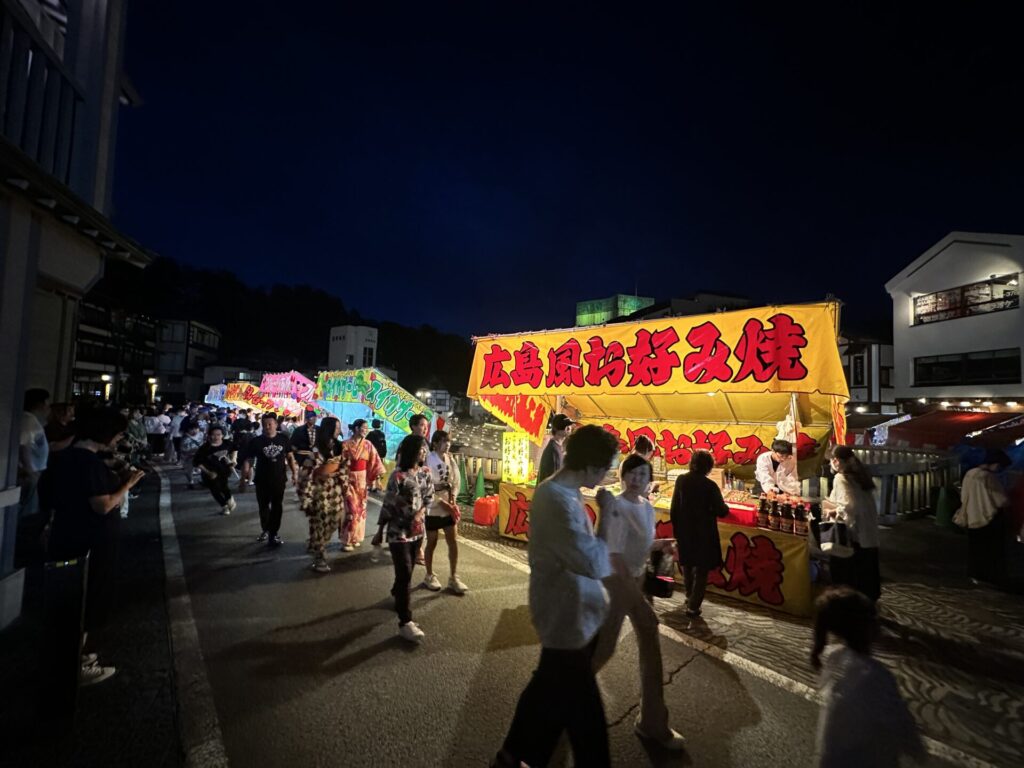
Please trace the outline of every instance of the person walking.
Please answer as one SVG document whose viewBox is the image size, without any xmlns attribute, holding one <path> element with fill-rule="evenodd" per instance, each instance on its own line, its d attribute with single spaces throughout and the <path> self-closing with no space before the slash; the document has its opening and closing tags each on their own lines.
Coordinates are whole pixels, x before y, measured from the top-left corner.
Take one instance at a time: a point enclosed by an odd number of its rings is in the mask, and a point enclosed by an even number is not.
<svg viewBox="0 0 1024 768">
<path fill-rule="evenodd" d="M 927 755 L 915 721 L 901 696 L 895 678 L 885 666 L 871 656 L 871 647 L 878 630 L 875 604 L 864 595 L 849 587 L 830 588 L 817 600 L 811 665 L 821 672 L 821 704 L 816 735 L 814 764 L 820 768 L 853 768 L 864 766 L 875 768 L 899 768 L 903 755 L 923 763 Z M 838 637 L 843 645 L 823 655 L 830 635 Z"/>
<path fill-rule="evenodd" d="M 1000 586 L 1005 579 L 1005 557 L 1008 534 L 1007 527 L 1009 497 L 999 479 L 997 474 L 1011 465 L 1009 458 L 1002 450 L 988 450 L 981 465 L 967 471 L 962 481 L 961 494 L 961 507 L 957 514 L 957 521 L 967 528 L 968 542 L 968 576 L 972 584 L 977 585 L 983 582 Z"/>
<path fill-rule="evenodd" d="M 366 438 L 369 429 L 365 420 L 358 419 L 350 425 L 351 438 L 343 443 L 343 460 L 346 464 L 348 480 L 345 492 L 345 517 L 340 531 L 342 543 L 342 551 L 350 551 L 361 546 L 365 535 L 367 508 L 368 486 L 384 473 L 384 466 L 375 448 Z"/>
<path fill-rule="evenodd" d="M 459 486 L 460 476 L 458 467 L 449 452 L 450 438 L 446 431 L 436 430 L 430 440 L 431 451 L 426 460 L 426 465 L 430 471 L 434 485 L 434 499 L 427 513 L 426 524 L 427 542 L 425 556 L 426 575 L 423 584 L 430 591 L 441 591 L 441 583 L 433 571 L 433 558 L 437 545 L 439 532 L 443 531 L 447 547 L 450 574 L 447 584 L 448 589 L 458 595 L 464 594 L 468 588 L 457 576 L 458 546 L 456 530 L 458 508 L 455 502 L 455 491 Z"/>
<path fill-rule="evenodd" d="M 143 471 L 132 468 L 122 480 L 105 464 L 102 454 L 114 450 L 127 428 L 127 420 L 113 409 L 101 408 L 84 412 L 77 426 L 78 441 L 68 449 L 56 453 L 41 480 L 41 498 L 51 519 L 47 544 L 47 555 L 50 560 L 66 561 L 89 555 L 85 600 L 83 650 L 91 636 L 94 644 L 105 623 L 113 593 L 117 548 L 121 516 L 118 510 L 131 490 L 145 475 Z M 85 654 L 82 661 L 80 682 L 85 685 L 101 682 L 116 673 L 115 667 L 98 665 L 96 654 Z"/>
<path fill-rule="evenodd" d="M 374 446 L 383 463 L 387 456 L 387 447 L 386 436 L 382 428 L 383 424 L 380 420 L 374 419 L 371 422 L 371 431 L 367 434 L 366 439 Z M 379 491 L 381 484 L 381 478 L 378 478 L 370 487 L 370 491 Z"/>
<path fill-rule="evenodd" d="M 171 421 L 169 433 L 169 444 L 167 448 L 167 452 L 171 463 L 181 464 L 181 459 L 182 425 L 185 420 L 188 413 L 187 408 L 179 408 L 171 417 Z"/>
<path fill-rule="evenodd" d="M 836 477 L 831 494 L 822 504 L 823 519 L 845 522 L 854 552 L 849 558 L 830 557 L 830 568 L 833 583 L 848 585 L 859 591 L 873 601 L 877 601 L 881 595 L 880 580 L 878 515 L 874 495 L 874 482 L 867 470 L 849 446 L 836 446 L 833 451 L 830 466 Z"/>
<path fill-rule="evenodd" d="M 166 432 L 162 417 L 158 414 L 154 408 L 148 408 L 144 421 L 147 437 L 152 456 L 154 459 L 164 453 L 165 447 Z"/>
<path fill-rule="evenodd" d="M 677 477 L 670 508 L 670 515 L 677 546 L 679 565 L 684 577 L 684 586 L 687 597 L 685 614 L 690 617 L 700 616 L 709 571 L 720 566 L 723 562 L 716 518 L 726 517 L 728 510 L 719 487 L 707 477 L 714 466 L 714 459 L 708 451 L 694 451 L 690 462 L 689 473 Z"/>
<path fill-rule="evenodd" d="M 295 429 L 289 436 L 289 467 L 301 506 L 306 496 L 307 485 L 315 464 L 313 453 L 318 434 L 316 425 L 317 415 L 313 409 L 305 410 L 303 426 Z M 308 547 L 312 552 L 314 517 L 309 517 L 309 532 Z"/>
<path fill-rule="evenodd" d="M 194 457 L 205 442 L 198 419 L 188 425 L 187 429 L 183 434 L 179 456 L 186 479 L 188 490 L 195 490 L 198 471 L 193 463 Z"/>
<path fill-rule="evenodd" d="M 561 468 L 564 458 L 564 444 L 574 423 L 568 416 L 559 413 L 552 417 L 550 426 L 551 436 L 543 450 L 540 459 L 536 484 L 539 485 L 549 477 L 553 475 Z"/>
<path fill-rule="evenodd" d="M 243 492 L 252 473 L 252 466 L 255 462 L 255 486 L 261 526 L 261 532 L 257 538 L 257 542 L 267 542 L 272 548 L 284 544 L 279 532 L 283 511 L 283 499 L 287 481 L 287 456 L 289 440 L 277 431 L 278 422 L 276 414 L 266 412 L 261 419 L 262 434 L 249 440 L 243 459 L 243 467 L 239 490 Z"/>
<path fill-rule="evenodd" d="M 606 618 L 608 606 L 602 581 L 612 574 L 607 547 L 594 533 L 579 488 L 593 488 L 606 476 L 619 449 L 617 438 L 596 425 L 586 425 L 573 432 L 566 440 L 564 462 L 560 470 L 536 488 L 531 507 L 529 605 L 531 617 L 541 643 L 540 663 L 521 695 L 508 733 L 492 764 L 500 768 L 519 767 L 522 762 L 535 766 L 547 765 L 562 732 L 567 730 L 576 765 L 600 768 L 610 765 L 608 734 L 604 709 L 592 662 L 599 631 Z M 606 506 L 611 494 L 603 489 L 597 493 L 599 503 Z"/>
<path fill-rule="evenodd" d="M 319 573 L 329 573 L 330 569 L 325 557 L 325 550 L 344 513 L 345 495 L 348 484 L 348 470 L 343 458 L 342 442 L 338 439 L 342 428 L 337 418 L 325 417 L 317 429 L 312 452 L 313 466 L 308 480 L 305 484 L 301 507 L 310 519 L 310 550 L 313 556 L 312 569 Z"/>
<path fill-rule="evenodd" d="M 610 600 L 608 615 L 599 633 L 593 661 L 595 672 L 600 671 L 613 655 L 625 617 L 629 616 L 636 638 L 639 659 L 641 692 L 641 708 L 634 724 L 634 731 L 640 738 L 653 741 L 671 751 L 685 748 L 685 738 L 669 727 L 663 689 L 663 668 L 658 629 L 658 618 L 642 589 L 646 563 L 655 542 L 655 513 L 645 494 L 653 474 L 650 464 L 638 454 L 626 457 L 621 467 L 621 495 L 606 500 L 606 506 L 601 507 L 599 535 L 607 544 L 613 574 L 604 581 Z M 671 556 L 672 547 L 670 542 L 659 546 L 665 556 Z"/>
<path fill-rule="evenodd" d="M 236 507 L 236 503 L 232 495 L 228 484 L 235 463 L 233 459 L 234 447 L 230 441 L 225 440 L 225 428 L 219 424 L 214 424 L 209 429 L 206 442 L 199 447 L 192 459 L 192 466 L 199 469 L 203 483 L 210 491 L 212 496 L 220 507 L 223 515 L 230 515 Z"/>
<path fill-rule="evenodd" d="M 422 465 L 427 455 L 427 442 L 421 435 L 411 434 L 402 441 L 398 449 L 397 466 L 388 481 L 378 524 L 385 529 L 385 537 L 391 553 L 394 571 L 394 582 L 391 592 L 399 622 L 398 635 L 413 644 L 421 642 L 425 634 L 414 621 L 410 606 L 409 592 L 417 554 L 421 548 L 424 534 L 426 513 L 433 501 L 434 487 L 430 471 Z"/>
<path fill-rule="evenodd" d="M 420 413 L 411 415 L 408 422 L 411 434 L 419 436 L 423 438 L 426 443 L 429 437 L 430 422 L 426 415 Z M 425 565 L 424 553 L 421 547 L 416 553 L 415 564 L 420 565 Z"/>
</svg>

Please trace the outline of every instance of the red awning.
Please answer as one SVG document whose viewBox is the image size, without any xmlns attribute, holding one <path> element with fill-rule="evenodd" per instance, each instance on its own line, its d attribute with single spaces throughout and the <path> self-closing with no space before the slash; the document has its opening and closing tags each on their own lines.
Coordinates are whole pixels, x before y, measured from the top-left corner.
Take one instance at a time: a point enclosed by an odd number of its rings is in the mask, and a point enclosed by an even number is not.
<svg viewBox="0 0 1024 768">
<path fill-rule="evenodd" d="M 914 418 L 889 428 L 887 445 L 897 447 L 924 448 L 946 450 L 961 442 L 970 433 L 982 430 L 1013 418 L 1014 414 L 979 412 L 934 411 Z"/>
</svg>

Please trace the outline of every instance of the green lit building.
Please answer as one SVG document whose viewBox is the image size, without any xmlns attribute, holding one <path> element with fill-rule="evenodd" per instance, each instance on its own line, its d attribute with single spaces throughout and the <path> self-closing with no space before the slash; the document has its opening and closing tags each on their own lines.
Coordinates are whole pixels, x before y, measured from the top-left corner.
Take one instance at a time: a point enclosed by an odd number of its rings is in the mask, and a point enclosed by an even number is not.
<svg viewBox="0 0 1024 768">
<path fill-rule="evenodd" d="M 576 326 L 583 326 L 603 324 L 615 318 L 624 316 L 653 305 L 655 302 L 654 298 L 619 294 L 608 298 L 589 300 L 578 302 L 576 306 Z"/>
</svg>

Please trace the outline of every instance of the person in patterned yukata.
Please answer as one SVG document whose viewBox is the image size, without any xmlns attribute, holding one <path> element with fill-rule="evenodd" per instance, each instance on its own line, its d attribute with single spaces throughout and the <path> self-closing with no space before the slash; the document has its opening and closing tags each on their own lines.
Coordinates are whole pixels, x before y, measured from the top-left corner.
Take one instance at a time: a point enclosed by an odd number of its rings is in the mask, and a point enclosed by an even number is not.
<svg viewBox="0 0 1024 768">
<path fill-rule="evenodd" d="M 342 443 L 337 439 L 342 428 L 337 418 L 326 417 L 318 428 L 312 453 L 313 467 L 304 486 L 301 507 L 309 517 L 311 536 L 310 547 L 313 557 L 312 569 L 319 573 L 327 573 L 331 570 L 325 558 L 325 549 L 344 512 L 344 500 L 348 485 L 348 468 L 343 459 Z"/>
<path fill-rule="evenodd" d="M 425 517 L 434 497 L 434 484 L 429 468 L 423 466 L 428 450 L 427 441 L 421 435 L 411 434 L 404 439 L 398 449 L 397 467 L 388 480 L 378 524 L 385 528 L 385 537 L 392 555 L 395 577 L 391 593 L 395 600 L 395 608 L 399 621 L 398 635 L 409 642 L 418 643 L 422 641 L 424 633 L 412 619 L 409 596 L 412 575 L 425 532 Z"/>
<path fill-rule="evenodd" d="M 306 410 L 304 424 L 293 431 L 289 437 L 289 466 L 301 507 L 306 494 L 306 487 L 314 466 L 313 451 L 317 439 L 316 414 L 315 410 Z M 313 552 L 313 518 L 309 517 L 309 531 L 308 550 Z"/>
</svg>

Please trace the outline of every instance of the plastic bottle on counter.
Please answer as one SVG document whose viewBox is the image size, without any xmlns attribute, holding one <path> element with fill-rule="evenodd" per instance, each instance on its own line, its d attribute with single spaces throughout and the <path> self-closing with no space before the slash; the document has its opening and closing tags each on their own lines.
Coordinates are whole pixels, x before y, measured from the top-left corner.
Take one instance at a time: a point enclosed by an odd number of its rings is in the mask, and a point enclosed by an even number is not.
<svg viewBox="0 0 1024 768">
<path fill-rule="evenodd" d="M 793 534 L 794 529 L 794 520 L 793 507 L 791 503 L 788 501 L 782 505 L 781 511 L 780 528 L 781 532 Z"/>
<path fill-rule="evenodd" d="M 769 515 L 769 527 L 771 530 L 778 531 L 781 529 L 781 514 L 779 501 L 776 499 L 771 504 Z"/>
<path fill-rule="evenodd" d="M 765 528 L 769 528 L 769 505 L 766 493 L 761 493 L 757 513 L 757 523 L 758 527 Z"/>
</svg>

